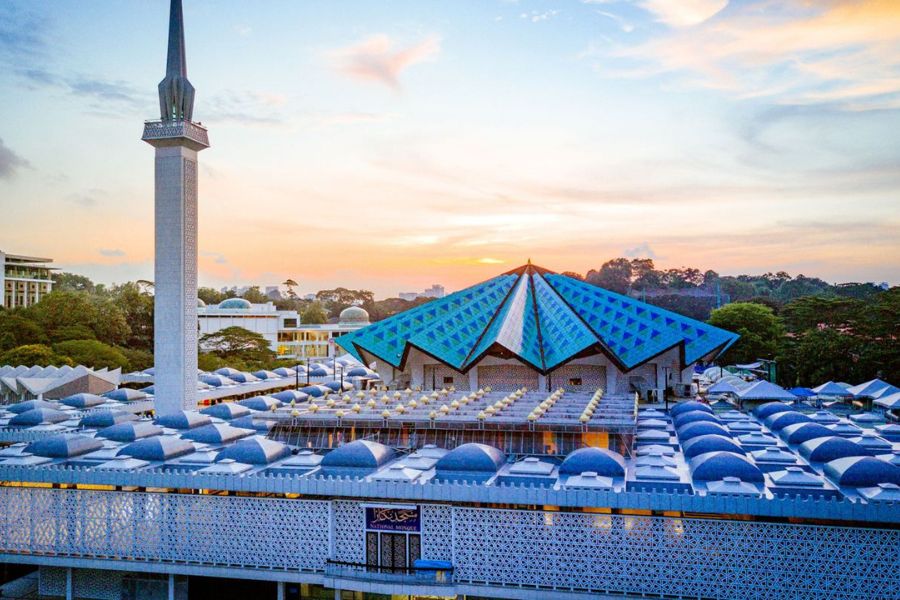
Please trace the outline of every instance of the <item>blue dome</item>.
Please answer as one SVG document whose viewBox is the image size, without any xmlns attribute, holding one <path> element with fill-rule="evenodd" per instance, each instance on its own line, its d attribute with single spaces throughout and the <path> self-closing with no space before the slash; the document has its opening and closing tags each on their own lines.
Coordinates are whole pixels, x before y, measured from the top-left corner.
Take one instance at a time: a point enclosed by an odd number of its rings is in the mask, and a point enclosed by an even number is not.
<svg viewBox="0 0 900 600">
<path fill-rule="evenodd" d="M 435 465 L 437 470 L 443 472 L 495 473 L 505 462 L 505 456 L 501 451 L 494 447 L 478 443 L 465 443 L 445 454 Z"/>
<path fill-rule="evenodd" d="M 595 472 L 598 476 L 611 477 L 625 477 L 625 462 L 623 457 L 617 453 L 607 449 L 592 447 L 587 447 L 573 451 L 564 459 L 559 468 L 560 475 L 578 475 L 588 472 Z"/>
<path fill-rule="evenodd" d="M 53 424 L 65 421 L 71 418 L 67 413 L 58 410 L 46 408 L 35 408 L 16 415 L 8 421 L 9 426 L 18 427 L 27 427 L 46 424 Z"/>
<path fill-rule="evenodd" d="M 156 436 L 162 434 L 162 429 L 148 422 L 125 422 L 113 425 L 98 431 L 96 435 L 110 440 L 122 442 L 132 442 L 139 439 Z"/>
<path fill-rule="evenodd" d="M 88 393 L 79 393 L 62 399 L 60 402 L 68 406 L 81 409 L 95 407 L 106 403 L 107 399 L 100 396 Z"/>
<path fill-rule="evenodd" d="M 207 304 L 202 299 L 198 297 L 197 300 L 197 308 L 203 308 L 207 307 Z"/>
<path fill-rule="evenodd" d="M 209 416 L 195 411 L 188 410 L 188 411 L 183 410 L 175 413 L 160 416 L 155 421 L 157 425 L 172 429 L 191 429 L 210 424 L 211 420 Z"/>
<path fill-rule="evenodd" d="M 869 454 L 867 450 L 858 444 L 841 437 L 832 435 L 829 437 L 820 437 L 809 440 L 801 444 L 799 451 L 809 462 L 816 463 L 829 462 L 841 458 L 857 456 L 866 456 Z"/>
<path fill-rule="evenodd" d="M 361 469 L 377 469 L 394 458 L 394 450 L 383 444 L 367 440 L 356 440 L 339 447 L 326 454 L 321 463 L 322 467 Z"/>
<path fill-rule="evenodd" d="M 346 377 L 363 377 L 373 374 L 370 370 L 365 367 L 358 366 L 350 369 L 346 372 Z"/>
<path fill-rule="evenodd" d="M 833 436 L 833 432 L 822 425 L 814 422 L 808 422 L 804 423 L 796 423 L 785 427 L 779 432 L 782 439 L 789 444 L 800 444 L 813 439 Z"/>
<path fill-rule="evenodd" d="M 219 453 L 215 460 L 219 462 L 226 459 L 230 459 L 240 463 L 249 464 L 268 464 L 290 455 L 290 448 L 283 443 L 259 437 L 248 439 L 243 439 L 226 448 Z"/>
<path fill-rule="evenodd" d="M 762 404 L 755 408 L 753 412 L 758 419 L 763 420 L 776 413 L 789 412 L 796 412 L 796 410 L 788 405 L 781 402 L 771 402 Z"/>
<path fill-rule="evenodd" d="M 701 421 L 686 425 L 677 429 L 678 440 L 683 443 L 695 437 L 711 434 L 721 435 L 725 437 L 731 437 L 729 431 L 721 425 L 714 423 Z"/>
<path fill-rule="evenodd" d="M 778 432 L 787 426 L 799 423 L 810 423 L 814 422 L 809 417 L 799 412 L 791 411 L 789 412 L 784 412 L 771 415 L 764 420 L 765 425 L 774 432 Z"/>
<path fill-rule="evenodd" d="M 163 461 L 182 456 L 195 452 L 195 446 L 190 442 L 174 436 L 155 436 L 140 439 L 122 448 L 116 455 L 124 455 L 147 461 Z"/>
<path fill-rule="evenodd" d="M 238 404 L 252 410 L 261 411 L 271 411 L 273 406 L 277 408 L 282 406 L 282 402 L 270 396 L 256 396 L 251 398 L 240 400 Z"/>
<path fill-rule="evenodd" d="M 274 420 L 254 419 L 252 414 L 233 419 L 230 424 L 235 427 L 247 429 L 253 429 L 261 433 L 268 433 L 275 425 Z"/>
<path fill-rule="evenodd" d="M 342 310 L 339 316 L 339 324 L 368 324 L 370 317 L 368 312 L 363 308 L 356 306 L 351 306 Z"/>
<path fill-rule="evenodd" d="M 695 422 L 703 421 L 717 423 L 721 423 L 721 419 L 713 414 L 705 411 L 697 410 L 693 410 L 689 411 L 684 411 L 677 415 L 672 421 L 677 428 Z"/>
<path fill-rule="evenodd" d="M 900 468 L 885 461 L 871 457 L 848 457 L 834 460 L 825 464 L 825 474 L 831 478 L 840 486 L 855 487 L 874 487 L 884 483 L 891 483 L 900 485 Z"/>
<path fill-rule="evenodd" d="M 199 443 L 210 444 L 224 444 L 247 437 L 254 434 L 254 430 L 238 428 L 227 424 L 210 424 L 192 429 L 182 434 L 182 437 Z"/>
<path fill-rule="evenodd" d="M 119 410 L 97 410 L 89 414 L 82 418 L 79 424 L 81 427 L 94 429 L 108 427 L 120 423 L 139 420 L 137 415 Z"/>
<path fill-rule="evenodd" d="M 291 401 L 298 402 L 304 402 L 309 400 L 309 394 L 296 390 L 285 390 L 271 395 L 271 397 L 285 403 L 290 403 Z"/>
<path fill-rule="evenodd" d="M 252 309 L 252 304 L 244 298 L 229 298 L 217 304 L 219 309 L 244 310 Z"/>
<path fill-rule="evenodd" d="M 744 450 L 730 438 L 724 436 L 713 434 L 699 435 L 689 440 L 682 445 L 683 453 L 686 458 L 692 458 L 701 454 L 720 451 L 731 452 L 738 454 L 745 454 Z"/>
<path fill-rule="evenodd" d="M 129 388 L 120 388 L 103 394 L 104 397 L 121 402 L 127 402 L 145 399 L 148 395 L 142 391 Z"/>
<path fill-rule="evenodd" d="M 225 420 L 229 420 L 245 416 L 251 414 L 251 409 L 239 404 L 232 402 L 224 402 L 204 408 L 200 411 L 202 414 Z"/>
<path fill-rule="evenodd" d="M 680 402 L 670 409 L 670 416 L 674 418 L 685 412 L 698 410 L 713 414 L 713 410 L 707 405 L 701 402 L 695 401 L 687 401 L 683 402 Z"/>
<path fill-rule="evenodd" d="M 100 449 L 103 445 L 102 441 L 91 437 L 75 434 L 59 434 L 33 442 L 25 448 L 25 452 L 44 457 L 57 458 L 70 458 Z"/>
<path fill-rule="evenodd" d="M 42 400 L 30 400 L 6 406 L 6 410 L 15 414 L 21 414 L 36 409 L 45 409 L 56 410 L 59 408 L 56 404 Z"/>
<path fill-rule="evenodd" d="M 319 397 L 323 396 L 325 392 L 322 386 L 315 385 L 311 385 L 300 388 L 300 391 L 306 394 L 310 397 Z"/>
<path fill-rule="evenodd" d="M 714 481 L 721 480 L 727 477 L 735 477 L 745 482 L 764 482 L 764 475 L 761 470 L 746 457 L 730 452 L 712 452 L 701 454 L 691 459 L 690 463 L 693 479 L 700 481 Z"/>
</svg>

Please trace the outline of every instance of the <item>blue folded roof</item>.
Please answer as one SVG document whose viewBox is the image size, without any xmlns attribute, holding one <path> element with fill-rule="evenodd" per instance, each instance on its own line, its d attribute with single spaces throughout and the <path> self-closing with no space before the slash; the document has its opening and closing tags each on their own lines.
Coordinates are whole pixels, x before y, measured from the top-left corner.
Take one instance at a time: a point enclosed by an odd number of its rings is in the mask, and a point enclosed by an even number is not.
<svg viewBox="0 0 900 600">
<path fill-rule="evenodd" d="M 458 371 L 466 371 L 487 354 L 497 351 L 511 354 L 544 374 L 586 352 L 606 354 L 624 370 L 630 370 L 671 348 L 682 348 L 685 365 L 708 356 L 716 356 L 737 340 L 738 335 L 660 308 L 530 264 L 442 298 L 432 301 L 338 338 L 339 345 L 363 362 L 362 351 L 401 369 L 410 348 L 417 348 Z"/>
</svg>

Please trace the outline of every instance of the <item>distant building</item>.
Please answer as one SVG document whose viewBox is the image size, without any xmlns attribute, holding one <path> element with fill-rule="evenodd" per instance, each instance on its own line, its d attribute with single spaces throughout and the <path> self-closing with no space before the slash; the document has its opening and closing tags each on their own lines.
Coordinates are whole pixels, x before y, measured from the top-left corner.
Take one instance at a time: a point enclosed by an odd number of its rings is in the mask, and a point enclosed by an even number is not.
<svg viewBox="0 0 900 600">
<path fill-rule="evenodd" d="M 51 292 L 53 284 L 50 273 L 52 269 L 48 265 L 53 259 L 9 254 L 0 251 L 0 286 L 5 291 L 0 298 L 0 305 L 6 308 L 27 307 L 40 301 L 43 296 Z"/>
<path fill-rule="evenodd" d="M 319 324 L 302 324 L 297 310 L 278 311 L 272 302 L 261 304 L 253 304 L 242 298 L 230 298 L 210 308 L 198 300 L 198 314 L 199 332 L 201 336 L 219 331 L 228 327 L 237 326 L 262 335 L 279 358 L 300 360 L 333 357 L 335 349 L 334 339 L 369 324 L 369 315 L 363 308 L 349 307 L 342 312 L 337 323 Z"/>
<path fill-rule="evenodd" d="M 281 292 L 278 286 L 266 286 L 264 292 L 265 296 L 271 300 L 281 300 L 282 296 Z"/>
<path fill-rule="evenodd" d="M 443 298 L 445 295 L 445 287 L 439 284 L 433 284 L 431 287 L 426 289 L 422 292 L 400 292 L 398 295 L 399 298 L 407 301 L 412 301 L 421 298 L 430 298 L 434 299 Z"/>
</svg>

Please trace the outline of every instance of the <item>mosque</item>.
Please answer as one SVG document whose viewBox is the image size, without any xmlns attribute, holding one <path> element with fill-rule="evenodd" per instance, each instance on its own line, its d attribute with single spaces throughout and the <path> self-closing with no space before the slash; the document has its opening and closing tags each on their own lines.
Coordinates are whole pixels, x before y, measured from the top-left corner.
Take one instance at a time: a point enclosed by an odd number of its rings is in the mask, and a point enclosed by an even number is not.
<svg viewBox="0 0 900 600">
<path fill-rule="evenodd" d="M 156 353 L 154 406 L 118 390 L 100 395 L 81 393 L 57 400 L 34 399 L 0 407 L 0 563 L 32 569 L 30 597 L 105 600 L 255 597 L 281 600 L 458 599 L 578 600 L 588 598 L 900 600 L 900 425 L 876 418 L 854 421 L 838 410 L 818 410 L 802 402 L 764 402 L 751 412 L 684 399 L 669 408 L 642 406 L 636 395 L 684 383 L 694 362 L 716 358 L 738 336 L 529 264 L 410 311 L 340 336 L 341 345 L 365 363 L 373 362 L 390 388 L 356 389 L 342 380 L 197 408 L 197 319 L 196 285 L 197 153 L 209 146 L 206 129 L 192 121 L 194 92 L 186 74 L 181 0 L 171 0 L 167 73 L 160 85 L 160 120 L 145 123 L 144 138 L 156 148 Z"/>
</svg>

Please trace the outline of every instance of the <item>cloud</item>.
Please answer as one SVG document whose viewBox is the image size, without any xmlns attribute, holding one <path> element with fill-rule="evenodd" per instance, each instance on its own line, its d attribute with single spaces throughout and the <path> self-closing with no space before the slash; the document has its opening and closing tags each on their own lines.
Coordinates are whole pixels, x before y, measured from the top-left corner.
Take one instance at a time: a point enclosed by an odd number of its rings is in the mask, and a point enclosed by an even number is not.
<svg viewBox="0 0 900 600">
<path fill-rule="evenodd" d="M 857 2 L 794 2 L 770 0 L 754 3 L 737 3 L 711 14 L 719 3 L 711 1 L 670 3 L 659 0 L 645 0 L 640 4 L 674 27 L 635 46 L 618 46 L 597 58 L 600 71 L 612 76 L 641 78 L 671 75 L 683 85 L 713 89 L 741 99 L 760 99 L 774 103 L 795 105 L 830 104 L 846 110 L 900 109 L 900 11 L 894 3 L 877 0 L 861 0 Z M 677 6 L 681 16 L 664 13 L 663 6 Z"/>
<path fill-rule="evenodd" d="M 102 248 L 97 251 L 103 256 L 108 257 L 124 257 L 126 254 L 126 252 L 120 249 L 106 249 Z"/>
<path fill-rule="evenodd" d="M 401 90 L 400 75 L 411 66 L 434 59 L 441 51 L 441 39 L 435 35 L 430 35 L 418 43 L 400 48 L 387 34 L 376 34 L 350 46 L 331 53 L 332 66 L 339 72 L 348 77 L 359 81 L 379 83 L 395 90 Z"/>
<path fill-rule="evenodd" d="M 114 113 L 119 114 L 123 108 L 135 111 L 143 110 L 152 103 L 150 92 L 141 92 L 131 84 L 121 80 L 109 80 L 81 75 L 67 77 L 39 67 L 20 68 L 15 72 L 23 79 L 31 89 L 54 89 L 89 100 L 92 111 L 102 114 Z"/>
<path fill-rule="evenodd" d="M 32 15 L 28 14 L 20 8 L 10 3 L 5 3 L 0 6 L 0 59 L 8 60 L 14 64 L 30 59 L 43 53 L 45 49 L 45 38 L 46 22 Z"/>
<path fill-rule="evenodd" d="M 0 179 L 10 179 L 15 175 L 18 169 L 31 166 L 28 162 L 4 144 L 2 138 L 0 138 Z"/>
<path fill-rule="evenodd" d="M 649 243 L 645 241 L 634 247 L 625 249 L 623 253 L 624 256 L 630 258 L 645 258 L 656 259 L 660 258 L 654 250 L 650 247 Z"/>
<path fill-rule="evenodd" d="M 520 14 L 520 18 L 535 23 L 552 19 L 556 17 L 561 12 L 558 10 L 554 10 L 538 11 L 534 10 L 530 12 L 524 12 Z"/>
<path fill-rule="evenodd" d="M 230 263 L 223 253 L 208 251 L 201 251 L 200 254 L 202 256 L 212 258 L 215 264 L 224 265 Z"/>
<path fill-rule="evenodd" d="M 654 14 L 658 20 L 668 25 L 676 27 L 692 26 L 703 22 L 717 14 L 728 5 L 728 0 L 641 0 L 637 3 L 646 10 Z"/>
<path fill-rule="evenodd" d="M 69 202 L 88 208 L 93 207 L 106 198 L 107 194 L 104 190 L 95 188 L 87 190 L 86 192 L 77 192 L 67 195 L 65 199 Z"/>
</svg>

